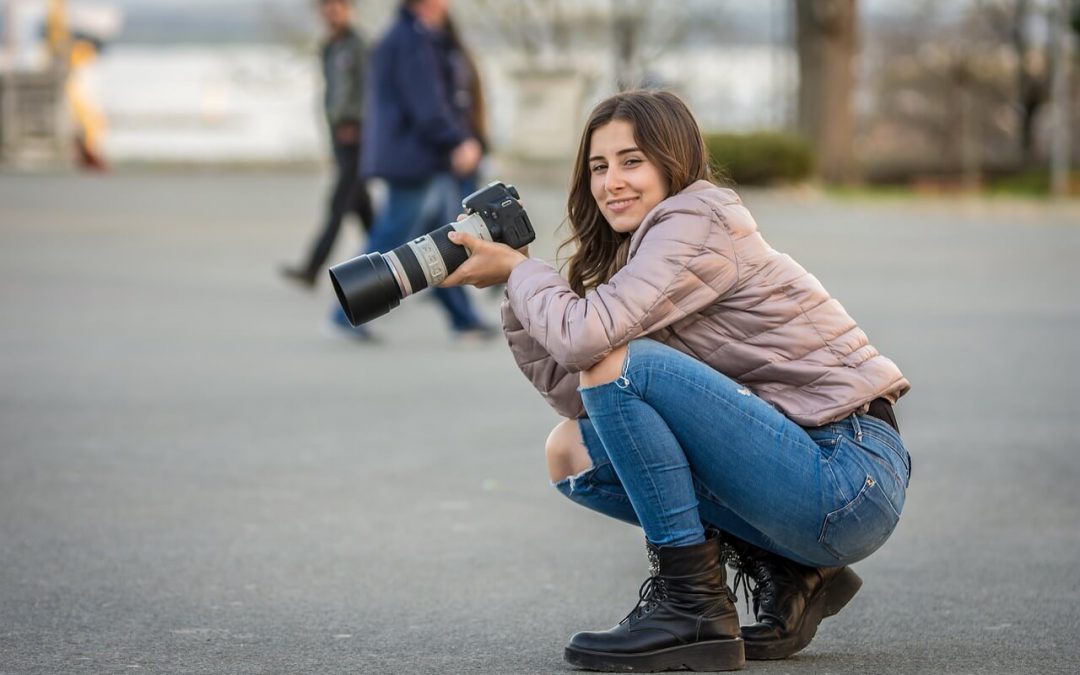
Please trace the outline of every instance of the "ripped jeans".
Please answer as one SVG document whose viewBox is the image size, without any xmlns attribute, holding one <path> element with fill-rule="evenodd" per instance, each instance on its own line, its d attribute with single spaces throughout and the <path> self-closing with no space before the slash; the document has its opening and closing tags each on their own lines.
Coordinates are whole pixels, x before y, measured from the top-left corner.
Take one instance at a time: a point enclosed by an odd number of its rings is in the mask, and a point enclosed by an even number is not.
<svg viewBox="0 0 1080 675">
<path fill-rule="evenodd" d="M 706 524 L 781 556 L 812 566 L 843 566 L 867 557 L 884 543 L 898 523 L 910 474 L 910 458 L 898 433 L 886 422 L 859 414 L 820 427 L 802 428 L 746 388 L 702 362 L 654 340 L 640 339 L 630 342 L 619 380 L 579 390 L 589 417 L 578 421 L 593 467 L 554 485 L 571 500 L 611 517 L 642 526 L 648 541 L 659 546 L 683 546 L 703 542 Z"/>
</svg>

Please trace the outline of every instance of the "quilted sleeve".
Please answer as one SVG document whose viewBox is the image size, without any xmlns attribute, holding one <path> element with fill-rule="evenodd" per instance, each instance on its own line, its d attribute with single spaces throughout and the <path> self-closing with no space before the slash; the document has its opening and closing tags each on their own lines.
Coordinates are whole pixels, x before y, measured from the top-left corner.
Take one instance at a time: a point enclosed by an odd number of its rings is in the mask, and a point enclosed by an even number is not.
<svg viewBox="0 0 1080 675">
<path fill-rule="evenodd" d="M 549 404 L 558 414 L 571 419 L 585 416 L 583 404 L 577 389 L 579 377 L 558 364 L 549 353 L 526 332 L 514 312 L 505 294 L 501 309 L 504 333 L 518 367 Z"/>
<path fill-rule="evenodd" d="M 529 260 L 517 265 L 510 276 L 507 287 L 510 305 L 525 332 L 564 369 L 573 374 L 594 365 L 614 348 L 665 327 L 716 302 L 737 284 L 738 267 L 731 238 L 708 205 L 693 197 L 679 196 L 660 206 L 630 261 L 608 281 L 580 298 L 556 270 L 540 260 Z"/>
</svg>

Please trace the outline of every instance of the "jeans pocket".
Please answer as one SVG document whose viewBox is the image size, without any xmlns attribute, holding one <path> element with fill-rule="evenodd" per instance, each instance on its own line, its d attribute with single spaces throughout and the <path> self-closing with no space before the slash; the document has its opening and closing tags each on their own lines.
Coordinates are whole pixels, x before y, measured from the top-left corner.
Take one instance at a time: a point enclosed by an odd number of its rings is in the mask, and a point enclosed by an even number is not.
<svg viewBox="0 0 1080 675">
<path fill-rule="evenodd" d="M 875 479 L 868 473 L 861 489 L 854 499 L 826 516 L 819 537 L 819 542 L 842 564 L 849 564 L 868 556 L 884 544 L 895 528 L 899 519 L 899 513 Z"/>
<path fill-rule="evenodd" d="M 803 427 L 803 430 L 808 436 L 818 447 L 821 453 L 822 458 L 826 460 L 830 459 L 837 450 L 842 438 L 842 434 L 841 427 L 836 424 L 831 424 L 819 427 Z"/>
<path fill-rule="evenodd" d="M 872 417 L 862 416 L 861 420 L 864 436 L 862 447 L 881 458 L 897 476 L 905 487 L 909 486 L 911 460 L 908 452 L 899 433 L 883 422 Z"/>
</svg>

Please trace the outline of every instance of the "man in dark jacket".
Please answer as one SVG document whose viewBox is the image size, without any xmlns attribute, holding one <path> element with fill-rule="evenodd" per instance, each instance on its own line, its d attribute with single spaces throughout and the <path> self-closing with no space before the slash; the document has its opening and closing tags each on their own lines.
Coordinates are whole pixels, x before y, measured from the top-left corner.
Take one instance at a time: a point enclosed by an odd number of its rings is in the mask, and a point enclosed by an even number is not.
<svg viewBox="0 0 1080 675">
<path fill-rule="evenodd" d="M 461 197 L 475 187 L 477 169 L 483 153 L 477 121 L 479 110 L 477 75 L 448 18 L 448 0 L 403 0 L 396 19 L 375 49 L 368 77 L 368 94 L 361 161 L 363 175 L 383 179 L 388 187 L 387 202 L 371 231 L 366 250 L 386 252 L 453 219 L 460 211 Z M 462 288 L 435 288 L 433 292 L 448 315 L 453 333 L 461 337 L 491 337 L 497 333 L 479 319 Z M 334 322 L 346 327 L 344 313 L 335 313 Z"/>
<path fill-rule="evenodd" d="M 371 200 L 359 170 L 360 144 L 364 102 L 364 70 L 366 66 L 365 45 L 352 24 L 352 0 L 319 0 L 320 12 L 328 34 L 320 52 L 325 85 L 324 108 L 336 165 L 336 177 L 329 201 L 326 218 L 320 234 L 314 243 L 305 263 L 298 267 L 283 267 L 282 274 L 308 288 L 314 286 L 317 276 L 329 256 L 344 217 L 351 211 L 356 213 L 365 232 L 369 230 L 373 221 Z"/>
</svg>

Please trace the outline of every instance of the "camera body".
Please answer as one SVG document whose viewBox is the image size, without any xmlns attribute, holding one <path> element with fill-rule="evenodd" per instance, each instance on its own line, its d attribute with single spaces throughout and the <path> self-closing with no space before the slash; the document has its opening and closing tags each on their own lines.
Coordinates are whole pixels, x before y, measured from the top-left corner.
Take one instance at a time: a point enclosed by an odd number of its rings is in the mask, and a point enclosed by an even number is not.
<svg viewBox="0 0 1080 675">
<path fill-rule="evenodd" d="M 520 196 L 515 187 L 496 181 L 466 197 L 462 203 L 465 213 L 470 214 L 475 213 L 481 216 L 491 234 L 491 240 L 518 249 L 532 242 L 535 238 L 535 233 L 525 211 L 518 202 Z"/>
<path fill-rule="evenodd" d="M 484 240 L 505 244 L 517 250 L 535 240 L 535 234 L 515 187 L 496 181 L 471 194 L 462 201 L 467 218 L 448 224 L 385 253 L 373 252 L 333 266 L 329 272 L 335 292 L 351 324 L 357 326 L 385 314 L 398 305 L 401 299 L 427 287 L 438 285 L 469 258 L 468 250 L 450 241 L 448 236 L 451 231 L 465 232 Z"/>
</svg>

